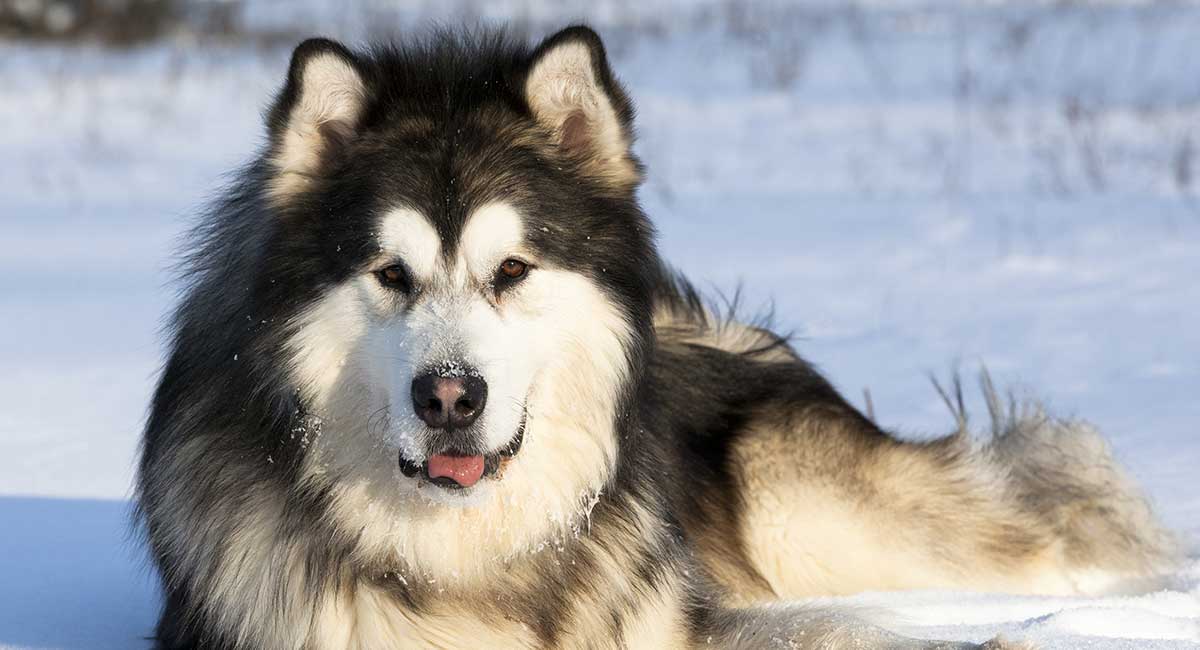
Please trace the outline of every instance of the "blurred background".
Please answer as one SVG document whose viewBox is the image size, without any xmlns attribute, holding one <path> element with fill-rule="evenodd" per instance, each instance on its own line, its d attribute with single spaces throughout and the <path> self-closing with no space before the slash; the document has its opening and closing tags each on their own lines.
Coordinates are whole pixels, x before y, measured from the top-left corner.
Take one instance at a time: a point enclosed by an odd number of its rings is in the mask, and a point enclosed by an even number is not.
<svg viewBox="0 0 1200 650">
<path fill-rule="evenodd" d="M 149 631 L 155 597 L 123 528 L 139 431 L 162 351 L 158 328 L 174 300 L 171 266 L 193 216 L 264 143 L 261 114 L 282 82 L 291 47 L 306 36 L 325 35 L 356 44 L 423 33 L 432 26 L 501 25 L 532 41 L 576 20 L 597 27 L 638 107 L 638 150 L 650 172 L 641 197 L 659 227 L 663 253 L 713 294 L 741 292 L 746 311 L 774 308 L 776 321 L 854 402 L 864 406 L 867 390 L 880 423 L 911 437 L 949 431 L 954 422 L 927 379 L 961 369 L 969 382 L 984 363 L 999 384 L 1043 397 L 1057 414 L 1086 417 L 1102 427 L 1173 527 L 1200 534 L 1200 499 L 1194 477 L 1200 461 L 1200 85 L 1200 4 L 1181 1 L 1139 2 L 881 0 L 772 2 L 595 0 L 578 2 L 352 0 L 344 2 L 256 0 L 0 0 L 0 532 L 0 570 L 0 645 L 128 646 L 129 630 Z M 88 581 L 111 586 L 102 599 L 74 588 Z M 977 396 L 970 395 L 980 428 L 986 419 Z M 40 613 L 89 610 L 85 618 Z"/>
</svg>

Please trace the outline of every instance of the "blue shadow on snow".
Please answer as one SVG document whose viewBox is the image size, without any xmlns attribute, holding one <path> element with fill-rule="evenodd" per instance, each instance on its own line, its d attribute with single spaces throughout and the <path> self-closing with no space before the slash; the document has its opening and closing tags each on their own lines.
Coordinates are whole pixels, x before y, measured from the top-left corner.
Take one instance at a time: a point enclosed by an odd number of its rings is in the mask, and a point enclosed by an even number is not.
<svg viewBox="0 0 1200 650">
<path fill-rule="evenodd" d="M 116 501 L 0 496 L 0 646 L 47 648 L 149 648 L 148 636 L 152 633 L 161 598 L 157 581 L 148 567 L 144 552 L 129 530 L 130 502 Z"/>
</svg>

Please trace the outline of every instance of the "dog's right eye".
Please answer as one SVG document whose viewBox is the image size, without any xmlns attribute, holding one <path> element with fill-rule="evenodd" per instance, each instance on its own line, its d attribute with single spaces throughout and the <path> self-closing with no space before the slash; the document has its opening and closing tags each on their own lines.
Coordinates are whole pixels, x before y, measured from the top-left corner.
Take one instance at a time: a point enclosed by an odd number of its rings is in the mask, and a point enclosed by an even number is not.
<svg viewBox="0 0 1200 650">
<path fill-rule="evenodd" d="M 394 264 L 377 271 L 376 275 L 383 286 L 392 289 L 406 292 L 411 289 L 411 281 L 407 270 L 402 264 Z"/>
</svg>

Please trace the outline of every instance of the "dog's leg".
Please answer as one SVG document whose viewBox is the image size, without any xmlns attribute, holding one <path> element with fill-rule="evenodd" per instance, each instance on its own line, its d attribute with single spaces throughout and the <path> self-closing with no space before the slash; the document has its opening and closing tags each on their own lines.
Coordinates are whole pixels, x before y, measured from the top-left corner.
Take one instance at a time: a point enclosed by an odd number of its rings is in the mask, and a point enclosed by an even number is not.
<svg viewBox="0 0 1200 650">
<path fill-rule="evenodd" d="M 708 622 L 707 629 L 697 640 L 697 646 L 737 650 L 754 650 L 776 648 L 804 650 L 839 650 L 843 649 L 884 650 L 1025 650 L 1031 646 L 996 638 L 983 644 L 919 639 L 898 635 L 871 624 L 847 612 L 796 605 L 774 605 L 744 609 L 727 609 L 714 612 Z"/>
</svg>

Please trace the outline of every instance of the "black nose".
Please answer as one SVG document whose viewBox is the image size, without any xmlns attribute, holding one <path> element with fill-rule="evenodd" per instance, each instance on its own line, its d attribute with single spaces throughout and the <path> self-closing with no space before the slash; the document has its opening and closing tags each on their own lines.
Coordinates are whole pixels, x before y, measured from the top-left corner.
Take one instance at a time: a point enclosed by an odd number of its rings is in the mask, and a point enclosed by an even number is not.
<svg viewBox="0 0 1200 650">
<path fill-rule="evenodd" d="M 429 427 L 441 429 L 450 429 L 467 427 L 474 422 L 483 411 L 487 396 L 487 384 L 482 378 L 471 376 L 460 376 L 448 377 L 427 373 L 415 378 L 412 383 L 412 396 L 414 411 Z"/>
</svg>

